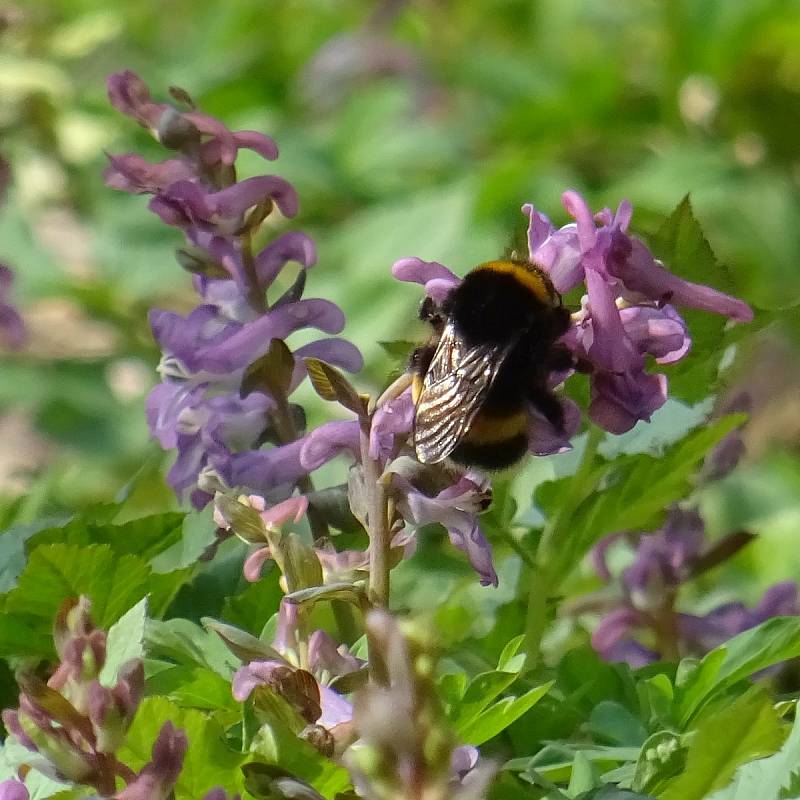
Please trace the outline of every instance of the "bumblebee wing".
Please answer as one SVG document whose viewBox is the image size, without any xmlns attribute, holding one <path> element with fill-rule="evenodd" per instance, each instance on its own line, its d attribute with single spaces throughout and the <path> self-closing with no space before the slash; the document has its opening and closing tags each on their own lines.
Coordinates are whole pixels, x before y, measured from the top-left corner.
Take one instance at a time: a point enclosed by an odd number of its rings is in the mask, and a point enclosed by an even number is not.
<svg viewBox="0 0 800 800">
<path fill-rule="evenodd" d="M 501 346 L 490 344 L 468 347 L 455 330 L 452 322 L 447 322 L 425 376 L 415 412 L 414 445 L 418 459 L 423 463 L 437 463 L 443 460 L 453 451 L 469 429 L 475 416 L 481 407 L 498 372 L 513 344 Z"/>
</svg>

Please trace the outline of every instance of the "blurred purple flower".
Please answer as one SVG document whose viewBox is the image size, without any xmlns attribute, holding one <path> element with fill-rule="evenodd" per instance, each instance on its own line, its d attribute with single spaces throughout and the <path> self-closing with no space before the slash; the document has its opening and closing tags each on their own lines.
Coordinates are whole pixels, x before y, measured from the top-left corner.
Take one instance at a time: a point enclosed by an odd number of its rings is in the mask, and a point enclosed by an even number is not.
<svg viewBox="0 0 800 800">
<path fill-rule="evenodd" d="M 115 800 L 165 800 L 172 796 L 173 789 L 181 771 L 188 744 L 188 740 L 185 733 L 170 722 L 165 722 L 152 748 L 151 759 L 128 785 L 114 795 Z"/>
<path fill-rule="evenodd" d="M 619 581 L 623 594 L 616 607 L 609 609 L 592 634 L 592 647 L 608 661 L 625 661 L 634 668 L 665 657 L 664 647 L 681 655 L 702 655 L 736 635 L 774 616 L 800 614 L 797 584 L 788 581 L 769 587 L 755 609 L 749 609 L 741 602 L 726 603 L 701 616 L 677 612 L 676 603 L 681 586 L 698 574 L 732 556 L 753 537 L 742 534 L 733 534 L 710 548 L 706 542 L 702 518 L 695 509 L 684 510 L 676 507 L 671 509 L 664 527 L 653 533 L 640 535 L 635 542 L 628 534 L 615 534 L 602 540 L 593 550 L 593 563 L 598 574 L 606 583 L 614 580 L 607 562 L 608 550 L 626 540 L 635 551 L 633 563 L 620 572 Z M 639 638 L 644 637 L 651 647 L 642 643 Z"/>
<path fill-rule="evenodd" d="M 29 800 L 30 795 L 24 783 L 15 779 L 11 779 L 0 782 L 0 800 Z"/>
<path fill-rule="evenodd" d="M 3 710 L 2 717 L 7 730 L 26 748 L 39 754 L 39 760 L 32 765 L 52 778 L 88 784 L 105 796 L 113 793 L 118 767 L 115 753 L 124 740 L 144 692 L 144 669 L 140 659 L 130 660 L 119 667 L 112 686 L 101 685 L 99 677 L 106 661 L 106 633 L 95 627 L 90 615 L 90 603 L 86 597 L 64 603 L 57 616 L 54 627 L 54 645 L 61 661 L 46 683 L 33 673 L 20 676 L 19 708 Z"/>
<path fill-rule="evenodd" d="M 26 329 L 21 316 L 10 300 L 11 289 L 14 278 L 13 273 L 9 267 L 0 264 L 0 340 L 7 348 L 18 349 L 23 345 L 27 337 Z"/>
</svg>

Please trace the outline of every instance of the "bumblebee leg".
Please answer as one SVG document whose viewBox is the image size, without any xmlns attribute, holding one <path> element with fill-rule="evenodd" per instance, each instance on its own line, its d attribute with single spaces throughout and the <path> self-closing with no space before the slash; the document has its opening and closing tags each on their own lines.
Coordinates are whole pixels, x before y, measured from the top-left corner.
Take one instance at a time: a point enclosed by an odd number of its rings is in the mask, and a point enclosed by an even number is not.
<svg viewBox="0 0 800 800">
<path fill-rule="evenodd" d="M 429 368 L 436 350 L 436 346 L 432 344 L 426 344 L 415 349 L 412 353 L 409 360 L 409 370 L 421 376 L 425 375 Z"/>
<path fill-rule="evenodd" d="M 547 366 L 553 371 L 561 372 L 570 369 L 575 368 L 575 360 L 570 351 L 565 345 L 556 344 L 552 347 L 547 360 Z"/>
<path fill-rule="evenodd" d="M 541 412 L 551 425 L 562 435 L 565 431 L 565 423 L 563 407 L 561 403 L 558 399 L 546 386 L 540 385 L 534 385 L 529 394 L 529 400 L 537 410 Z"/>
</svg>

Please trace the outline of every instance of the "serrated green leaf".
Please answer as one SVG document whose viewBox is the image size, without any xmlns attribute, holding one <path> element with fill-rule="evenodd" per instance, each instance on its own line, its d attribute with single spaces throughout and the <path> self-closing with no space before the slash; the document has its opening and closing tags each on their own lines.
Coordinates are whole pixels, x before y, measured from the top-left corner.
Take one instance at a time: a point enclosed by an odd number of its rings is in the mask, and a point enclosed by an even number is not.
<svg viewBox="0 0 800 800">
<path fill-rule="evenodd" d="M 690 487 L 690 478 L 701 463 L 706 453 L 728 433 L 742 423 L 744 416 L 737 414 L 724 417 L 705 427 L 694 431 L 668 449 L 659 457 L 643 454 L 620 457 L 610 462 L 598 462 L 587 477 L 582 499 L 569 518 L 569 535 L 564 537 L 557 553 L 552 554 L 552 570 L 556 583 L 575 567 L 594 543 L 607 534 L 622 530 L 649 530 L 659 524 L 670 504 L 685 496 Z M 537 498 L 548 515 L 556 513 L 559 504 L 566 501 L 570 491 L 571 477 L 538 491 Z"/>
<path fill-rule="evenodd" d="M 86 546 L 97 544 L 106 544 L 118 555 L 135 555 L 148 562 L 180 540 L 185 513 L 170 512 L 140 518 L 121 524 L 87 522 L 83 517 L 76 518 L 64 526 L 45 529 L 33 536 L 28 543 L 29 552 L 42 545 L 55 543 L 67 545 Z"/>
<path fill-rule="evenodd" d="M 779 751 L 769 757 L 753 761 L 742 766 L 737 770 L 730 784 L 709 797 L 709 800 L 751 800 L 756 797 L 760 800 L 778 800 L 792 796 L 783 790 L 790 787 L 800 772 L 800 715 L 798 715 L 789 736 Z"/>
<path fill-rule="evenodd" d="M 214 716 L 195 709 L 183 708 L 162 697 L 149 697 L 142 702 L 119 754 L 121 760 L 136 771 L 150 761 L 152 747 L 163 724 L 168 721 L 185 732 L 189 743 L 183 765 L 175 789 L 176 800 L 195 800 L 213 788 L 220 786 L 229 791 L 243 791 L 243 782 L 240 769 L 248 756 L 230 748 L 225 742 L 225 730 Z"/>
<path fill-rule="evenodd" d="M 211 711 L 226 710 L 238 717 L 241 705 L 233 698 L 230 681 L 204 666 L 169 665 L 147 678 L 147 689 L 149 694 L 164 696 L 181 707 L 194 708 Z"/>
<path fill-rule="evenodd" d="M 92 616 L 98 627 L 107 628 L 146 595 L 150 569 L 141 559 L 132 555 L 117 556 L 108 545 L 92 545 L 87 547 L 53 544 L 41 546 L 34 550 L 16 588 L 7 595 L 5 605 L 5 617 L 0 623 L 0 653 L 7 655 L 27 654 L 45 656 L 53 653 L 51 634 L 53 620 L 64 599 L 87 595 L 92 602 Z M 21 626 L 27 627 L 32 635 L 25 641 L 14 641 L 14 632 L 21 633 Z"/>
<path fill-rule="evenodd" d="M 711 697 L 752 674 L 782 661 L 800 656 L 800 617 L 774 617 L 756 627 L 739 634 L 706 655 L 687 678 L 679 693 L 678 702 L 681 724 L 685 725 Z"/>
<path fill-rule="evenodd" d="M 239 664 L 216 633 L 209 632 L 189 620 L 177 618 L 164 621 L 148 619 L 145 631 L 146 652 L 152 657 L 168 659 L 182 665 L 207 667 L 228 680 Z"/>
<path fill-rule="evenodd" d="M 135 658 L 142 658 L 144 654 L 144 636 L 148 605 L 147 596 L 129 610 L 116 622 L 112 625 L 108 632 L 106 648 L 106 660 L 99 677 L 100 681 L 104 686 L 111 687 L 115 684 L 118 671 L 121 666 L 128 661 Z"/>
<path fill-rule="evenodd" d="M 659 796 L 664 800 L 701 800 L 728 783 L 738 767 L 751 760 L 773 754 L 783 743 L 785 736 L 784 729 L 768 695 L 758 687 L 754 688 L 702 719 L 694 730 L 688 751 L 685 768 L 681 774 L 669 782 Z"/>
<path fill-rule="evenodd" d="M 687 194 L 654 236 L 651 243 L 655 255 L 666 264 L 670 271 L 689 281 L 710 286 L 726 293 L 732 293 L 731 275 L 717 260 L 699 222 L 696 218 Z M 669 380 L 670 394 L 692 404 L 707 396 L 717 381 L 718 367 L 721 355 L 730 342 L 726 331 L 727 317 L 687 308 L 681 308 L 680 312 L 687 324 L 692 340 L 692 347 L 687 357 L 666 369 Z"/>
</svg>

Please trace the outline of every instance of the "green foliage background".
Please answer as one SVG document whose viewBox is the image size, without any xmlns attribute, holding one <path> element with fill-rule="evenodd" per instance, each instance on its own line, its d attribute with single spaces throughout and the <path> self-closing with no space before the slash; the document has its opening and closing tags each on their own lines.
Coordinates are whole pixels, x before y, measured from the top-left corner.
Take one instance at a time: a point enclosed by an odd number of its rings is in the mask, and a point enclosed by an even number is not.
<svg viewBox="0 0 800 800">
<path fill-rule="evenodd" d="M 123 518 L 175 506 L 161 476 L 167 460 L 148 439 L 142 405 L 158 359 L 145 317 L 148 307 L 190 308 L 189 279 L 171 259 L 181 237 L 147 212 L 142 201 L 102 186 L 103 150 L 158 153 L 144 132 L 112 111 L 105 98 L 105 75 L 124 68 L 136 70 L 162 98 L 169 84 L 187 88 L 203 108 L 233 126 L 261 129 L 276 137 L 282 152 L 274 170 L 296 184 L 303 206 L 296 224 L 315 236 L 320 254 L 306 293 L 339 301 L 348 315 L 347 333 L 368 358 L 363 388 L 378 387 L 395 364 L 377 342 L 418 337 L 415 289 L 390 280 L 392 260 L 410 254 L 441 261 L 460 272 L 499 253 L 522 224 L 519 205 L 530 200 L 561 224 L 560 191 L 577 187 L 595 207 L 627 197 L 635 204 L 634 229 L 651 235 L 687 192 L 717 255 L 730 269 L 729 287 L 768 313 L 766 331 L 746 341 L 725 383 L 750 388 L 756 399 L 744 468 L 702 494 L 702 506 L 715 536 L 746 526 L 761 535 L 702 600 L 710 605 L 729 596 L 753 600 L 767 583 L 800 575 L 796 542 L 800 512 L 798 316 L 786 310 L 800 299 L 800 8 L 787 0 L 620 0 L 609 4 L 580 0 L 476 0 L 472 2 L 263 2 L 50 0 L 8 7 L 0 40 L 0 149 L 14 166 L 15 182 L 0 216 L 0 254 L 18 271 L 17 294 L 29 317 L 34 340 L 26 351 L 4 357 L 0 387 L 3 514 L 20 525 L 42 517 L 55 518 L 109 499 L 136 478 Z M 648 428 L 641 426 L 613 446 L 634 453 L 675 440 L 706 410 L 671 402 Z M 528 517 L 534 486 L 574 468 L 572 455 L 531 462 L 511 483 L 508 506 L 492 513 L 512 519 L 517 506 Z M 453 591 L 476 594 L 453 559 L 432 550 L 424 554 L 427 569 Z M 318 64 L 346 63 L 371 48 L 392 56 L 394 69 L 332 70 Z M 413 607 L 426 607 L 429 591 L 400 570 L 395 585 Z M 452 631 L 475 628 L 467 600 L 441 611 Z M 487 615 L 507 601 L 502 590 L 479 603 Z"/>
</svg>

